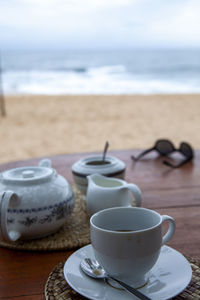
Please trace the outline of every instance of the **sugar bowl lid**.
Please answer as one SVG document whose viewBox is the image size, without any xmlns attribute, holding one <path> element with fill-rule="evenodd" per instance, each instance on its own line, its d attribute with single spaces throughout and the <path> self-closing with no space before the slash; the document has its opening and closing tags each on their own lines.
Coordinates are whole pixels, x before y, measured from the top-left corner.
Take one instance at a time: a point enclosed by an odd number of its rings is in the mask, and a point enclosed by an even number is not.
<svg viewBox="0 0 200 300">
<path fill-rule="evenodd" d="M 72 172 L 73 174 L 78 176 L 85 177 L 92 174 L 97 173 L 108 176 L 116 176 L 121 173 L 124 172 L 126 167 L 124 162 L 117 158 L 112 156 L 107 156 L 104 161 L 103 159 L 102 161 L 102 155 L 98 155 L 96 156 L 92 156 L 81 159 L 76 162 L 72 165 Z"/>
</svg>

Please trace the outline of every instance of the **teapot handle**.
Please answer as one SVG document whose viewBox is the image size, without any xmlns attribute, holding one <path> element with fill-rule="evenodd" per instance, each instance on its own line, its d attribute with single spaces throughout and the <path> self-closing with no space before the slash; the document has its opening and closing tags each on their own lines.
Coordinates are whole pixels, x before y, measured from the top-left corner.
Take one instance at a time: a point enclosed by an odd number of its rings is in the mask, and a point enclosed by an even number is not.
<svg viewBox="0 0 200 300">
<path fill-rule="evenodd" d="M 142 194 L 140 189 L 137 185 L 133 184 L 127 184 L 127 188 L 131 191 L 134 197 L 135 204 L 137 207 L 141 206 L 142 198 Z"/>
<path fill-rule="evenodd" d="M 11 201 L 14 205 L 18 205 L 20 201 L 19 197 L 14 192 L 10 191 L 5 191 L 0 193 L 0 237 L 9 242 L 18 240 L 21 235 L 19 232 L 15 231 L 8 231 L 7 220 L 7 211 L 10 203 Z"/>
</svg>

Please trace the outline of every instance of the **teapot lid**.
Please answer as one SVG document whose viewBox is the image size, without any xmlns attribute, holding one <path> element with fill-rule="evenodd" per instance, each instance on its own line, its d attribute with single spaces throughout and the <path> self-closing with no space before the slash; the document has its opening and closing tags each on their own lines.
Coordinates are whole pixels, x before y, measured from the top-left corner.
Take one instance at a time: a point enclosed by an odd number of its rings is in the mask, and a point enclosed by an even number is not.
<svg viewBox="0 0 200 300">
<path fill-rule="evenodd" d="M 4 182 L 20 183 L 25 182 L 34 183 L 39 182 L 39 183 L 45 180 L 45 181 L 49 179 L 52 175 L 54 172 L 55 171 L 51 168 L 43 167 L 21 167 L 17 168 L 11 169 L 5 171 L 1 174 L 1 178 L 2 178 Z"/>
</svg>

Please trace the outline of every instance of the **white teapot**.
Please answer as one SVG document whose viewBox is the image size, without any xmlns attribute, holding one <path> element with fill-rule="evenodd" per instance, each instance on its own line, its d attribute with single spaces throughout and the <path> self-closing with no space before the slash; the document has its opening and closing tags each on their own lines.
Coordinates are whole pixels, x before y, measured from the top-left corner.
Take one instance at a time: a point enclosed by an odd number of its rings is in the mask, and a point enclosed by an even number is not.
<svg viewBox="0 0 200 300">
<path fill-rule="evenodd" d="M 88 186 L 86 198 L 87 208 L 90 215 L 91 215 L 99 211 L 107 208 L 116 207 L 126 207 L 134 205 L 135 206 L 141 206 L 142 198 L 142 194 L 140 188 L 136 185 L 132 183 L 127 183 L 126 181 L 116 178 L 112 178 L 100 175 L 101 174 L 94 174 L 87 176 L 88 182 Z"/>
<path fill-rule="evenodd" d="M 74 206 L 74 195 L 71 187 L 65 178 L 57 174 L 55 169 L 51 168 L 51 161 L 47 159 L 40 161 L 39 166 L 23 167 L 7 170 L 0 174 L 0 238 L 9 241 L 15 241 L 19 239 L 32 239 L 46 236 L 58 230 L 64 223 L 67 217 L 71 212 Z"/>
</svg>

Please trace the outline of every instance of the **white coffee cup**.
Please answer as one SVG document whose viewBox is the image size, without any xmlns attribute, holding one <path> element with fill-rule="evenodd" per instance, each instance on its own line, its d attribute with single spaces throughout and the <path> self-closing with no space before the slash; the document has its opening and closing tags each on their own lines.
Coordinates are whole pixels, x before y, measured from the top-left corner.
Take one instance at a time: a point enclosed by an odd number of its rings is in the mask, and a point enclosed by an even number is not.
<svg viewBox="0 0 200 300">
<path fill-rule="evenodd" d="M 165 215 L 161 215 L 155 211 L 150 209 L 134 207 L 117 207 L 113 208 L 109 208 L 95 213 L 90 219 L 90 227 L 91 243 L 93 247 L 94 254 L 99 263 L 104 267 L 108 274 L 113 276 L 137 288 L 142 286 L 148 281 L 148 273 L 155 264 L 159 256 L 161 247 L 171 239 L 175 231 L 175 222 L 173 218 Z M 167 233 L 162 237 L 162 225 L 164 221 L 169 221 L 169 227 Z"/>
</svg>

